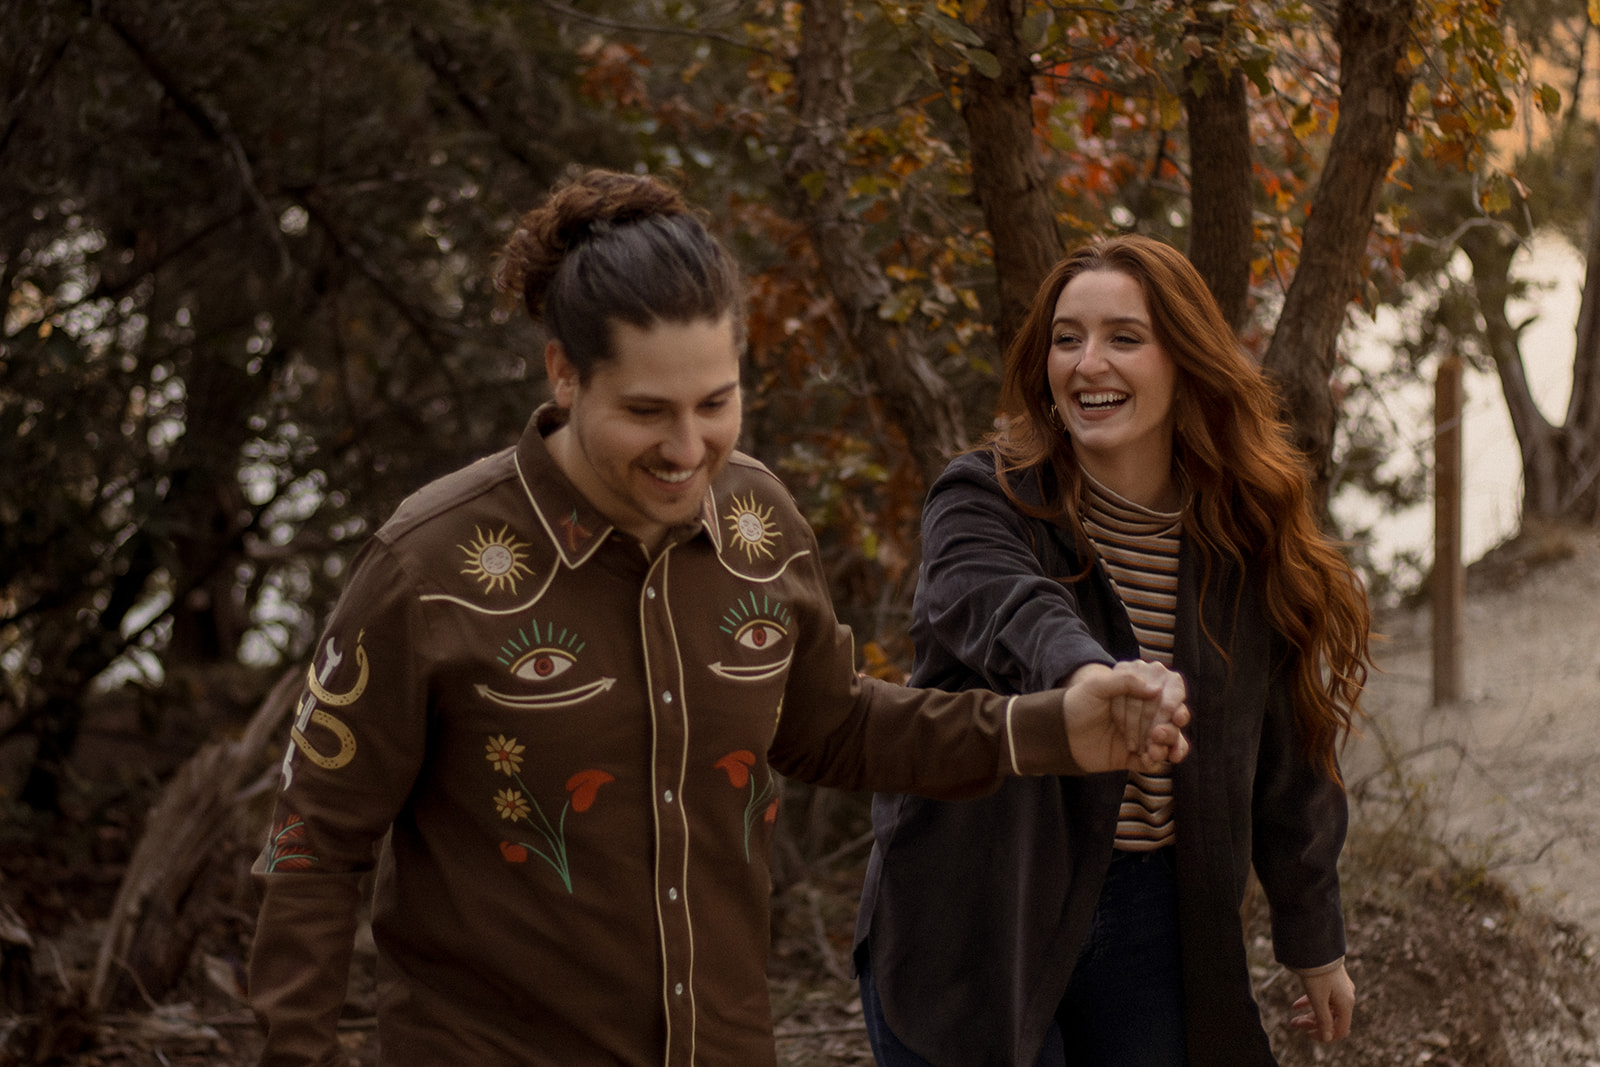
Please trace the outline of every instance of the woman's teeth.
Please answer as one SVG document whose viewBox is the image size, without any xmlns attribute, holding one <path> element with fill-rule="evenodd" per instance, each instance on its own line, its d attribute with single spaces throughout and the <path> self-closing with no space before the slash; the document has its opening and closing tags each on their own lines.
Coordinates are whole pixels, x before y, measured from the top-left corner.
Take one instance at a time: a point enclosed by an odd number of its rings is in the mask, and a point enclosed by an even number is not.
<svg viewBox="0 0 1600 1067">
<path fill-rule="evenodd" d="M 1080 406 L 1086 409 L 1102 409 L 1116 406 L 1128 398 L 1128 394 L 1117 392 L 1080 393 L 1077 399 Z"/>
</svg>

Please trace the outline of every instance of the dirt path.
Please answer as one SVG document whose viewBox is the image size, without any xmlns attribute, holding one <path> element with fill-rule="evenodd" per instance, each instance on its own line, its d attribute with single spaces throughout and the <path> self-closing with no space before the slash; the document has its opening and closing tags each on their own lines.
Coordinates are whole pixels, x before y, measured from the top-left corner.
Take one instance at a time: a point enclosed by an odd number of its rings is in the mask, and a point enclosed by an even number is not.
<svg viewBox="0 0 1600 1067">
<path fill-rule="evenodd" d="M 1543 556 L 1571 553 L 1568 557 L 1525 568 L 1512 559 L 1469 582 L 1465 624 L 1465 699 L 1453 706 L 1431 708 L 1430 618 L 1427 609 L 1390 615 L 1380 622 L 1391 638 L 1378 647 L 1380 673 L 1368 688 L 1369 735 L 1352 743 L 1344 760 L 1348 779 L 1357 790 L 1386 800 L 1376 810 L 1427 814 L 1432 828 L 1455 859 L 1480 866 L 1507 882 L 1529 902 L 1539 901 L 1559 919 L 1576 923 L 1600 940 L 1600 600 L 1600 534 L 1562 535 L 1528 550 Z M 1385 771 L 1384 749 L 1399 759 L 1403 780 Z"/>
</svg>

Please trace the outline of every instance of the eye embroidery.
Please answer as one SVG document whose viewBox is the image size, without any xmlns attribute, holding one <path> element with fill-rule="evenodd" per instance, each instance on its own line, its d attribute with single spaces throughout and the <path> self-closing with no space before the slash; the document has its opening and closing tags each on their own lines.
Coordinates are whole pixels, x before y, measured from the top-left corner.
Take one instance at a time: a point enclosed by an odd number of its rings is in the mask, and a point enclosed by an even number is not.
<svg viewBox="0 0 1600 1067">
<path fill-rule="evenodd" d="M 786 630 L 768 621 L 757 619 L 747 623 L 734 634 L 735 640 L 744 647 L 759 650 L 763 649 L 788 634 Z"/>
<path fill-rule="evenodd" d="M 746 597 L 736 602 L 724 616 L 720 630 L 731 635 L 746 647 L 761 648 L 777 637 L 787 635 L 792 620 L 788 609 L 780 602 L 765 596 L 758 597 L 752 590 Z M 764 626 L 775 633 L 767 633 L 753 643 L 747 638 L 756 626 Z"/>
<path fill-rule="evenodd" d="M 470 544 L 456 546 L 465 554 L 466 562 L 460 573 L 483 583 L 485 593 L 495 593 L 503 586 L 515 595 L 518 581 L 533 573 L 525 563 L 529 545 L 510 536 L 508 524 L 496 533 L 485 534 L 481 528 L 474 526 L 475 538 Z"/>
<path fill-rule="evenodd" d="M 521 629 L 501 647 L 499 661 L 507 666 L 514 676 L 528 680 L 541 681 L 557 677 L 574 666 L 585 645 L 576 634 L 564 628 L 557 635 L 554 623 L 545 626 L 542 634 L 540 623 L 536 619 L 530 621 L 528 627 L 533 632 L 530 639 L 527 629 Z"/>
<path fill-rule="evenodd" d="M 776 650 L 790 645 L 789 638 L 793 617 L 782 603 L 752 592 L 738 602 L 724 615 L 720 629 L 731 636 L 740 647 L 755 651 Z M 708 665 L 714 673 L 726 679 L 742 681 L 759 681 L 778 676 L 787 669 L 793 654 L 791 647 L 780 659 L 752 665 L 737 665 L 718 662 Z"/>
<path fill-rule="evenodd" d="M 542 625 L 535 618 L 503 644 L 496 658 L 514 678 L 533 683 L 550 682 L 575 667 L 586 644 L 573 632 L 565 628 L 558 630 L 554 623 Z M 499 692 L 481 684 L 474 687 L 479 695 L 501 706 L 527 710 L 539 710 L 570 706 L 587 700 L 611 688 L 616 678 L 603 677 L 568 689 L 512 693 Z"/>
<path fill-rule="evenodd" d="M 575 664 L 575 658 L 563 650 L 550 647 L 544 647 L 531 650 L 519 659 L 511 668 L 513 674 L 518 677 L 530 680 L 547 680 L 563 674 Z"/>
<path fill-rule="evenodd" d="M 754 490 L 747 499 L 741 500 L 736 494 L 732 499 L 730 510 L 725 516 L 730 531 L 739 547 L 745 552 L 748 562 L 754 562 L 758 554 L 767 559 L 775 558 L 772 548 L 777 542 L 779 534 L 776 524 L 771 522 L 772 506 L 762 508 L 757 504 Z"/>
</svg>

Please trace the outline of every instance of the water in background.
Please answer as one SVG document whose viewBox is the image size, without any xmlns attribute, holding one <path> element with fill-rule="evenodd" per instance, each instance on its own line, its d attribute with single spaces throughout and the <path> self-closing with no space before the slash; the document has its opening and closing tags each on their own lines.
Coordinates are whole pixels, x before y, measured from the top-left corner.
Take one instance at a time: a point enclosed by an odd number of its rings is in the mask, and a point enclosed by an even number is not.
<svg viewBox="0 0 1600 1067">
<path fill-rule="evenodd" d="M 1513 302 L 1508 311 L 1513 324 L 1536 314 L 1537 318 L 1522 334 L 1521 349 L 1535 401 L 1548 419 L 1563 421 L 1571 387 L 1576 324 L 1584 275 L 1582 259 L 1567 241 L 1557 236 L 1539 236 L 1518 255 L 1512 271 L 1530 282 L 1530 299 Z M 1519 452 L 1497 375 L 1468 368 L 1464 381 L 1465 405 L 1463 432 L 1463 555 L 1469 563 L 1517 531 L 1520 515 L 1521 469 Z M 1416 553 L 1426 566 L 1432 552 L 1433 520 L 1431 500 L 1403 510 L 1385 513 L 1378 503 L 1358 492 L 1346 491 L 1333 502 L 1334 513 L 1347 528 L 1370 526 L 1373 532 L 1369 548 L 1376 567 L 1395 569 L 1395 580 L 1406 585 L 1404 554 Z M 1432 466 L 1433 383 L 1431 379 L 1380 398 L 1405 437 L 1396 443 L 1390 464 Z M 1353 361 L 1372 367 L 1385 362 L 1405 312 L 1384 307 L 1375 320 L 1362 318 L 1347 337 L 1346 350 Z"/>
</svg>

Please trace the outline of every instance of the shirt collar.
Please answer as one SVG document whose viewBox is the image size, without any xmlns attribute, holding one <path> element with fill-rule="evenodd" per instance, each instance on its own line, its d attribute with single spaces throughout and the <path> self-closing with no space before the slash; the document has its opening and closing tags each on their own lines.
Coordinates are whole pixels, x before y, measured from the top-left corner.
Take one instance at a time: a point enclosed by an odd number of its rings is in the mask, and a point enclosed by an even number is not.
<svg viewBox="0 0 1600 1067">
<path fill-rule="evenodd" d="M 573 569 L 585 563 L 613 531 L 614 525 L 582 495 L 557 465 L 546 444 L 545 437 L 566 422 L 566 412 L 548 401 L 534 411 L 516 447 L 516 464 L 523 487 L 531 506 L 566 565 Z M 687 541 L 704 531 L 716 546 L 719 540 L 711 494 L 702 504 L 699 520 L 668 530 L 667 543 L 674 545 Z"/>
</svg>

